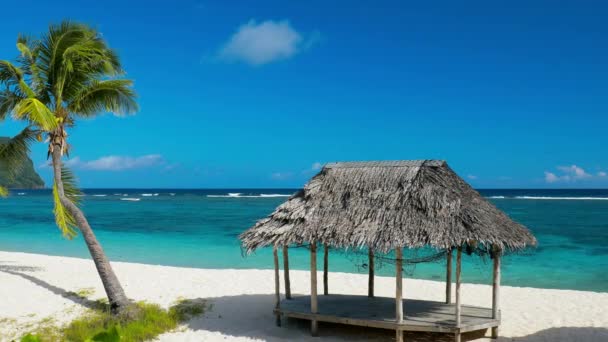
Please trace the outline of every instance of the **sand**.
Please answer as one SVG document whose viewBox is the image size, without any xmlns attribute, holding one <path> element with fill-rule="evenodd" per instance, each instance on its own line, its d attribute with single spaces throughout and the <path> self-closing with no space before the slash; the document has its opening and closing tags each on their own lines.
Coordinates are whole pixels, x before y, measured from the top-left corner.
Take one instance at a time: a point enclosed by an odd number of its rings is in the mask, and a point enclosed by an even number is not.
<svg viewBox="0 0 608 342">
<path fill-rule="evenodd" d="M 197 269 L 115 262 L 113 266 L 129 298 L 157 303 L 166 307 L 181 299 L 204 299 L 212 306 L 204 315 L 192 320 L 175 331 L 159 336 L 159 341 L 345 341 L 359 340 L 384 341 L 394 339 L 394 332 L 388 331 L 329 325 L 320 325 L 321 338 L 310 338 L 307 322 L 289 320 L 280 328 L 275 326 L 272 313 L 274 287 L 273 270 Z M 64 324 L 86 310 L 90 302 L 77 297 L 74 293 L 86 294 L 91 301 L 105 296 L 91 260 L 0 251 L 0 341 L 12 341 L 42 323 Z M 608 341 L 608 293 L 526 288 L 502 286 L 501 291 L 502 321 L 499 341 Z M 330 272 L 329 281 L 331 293 L 367 294 L 367 275 Z M 444 284 L 435 281 L 404 279 L 405 294 L 407 298 L 443 300 Z M 462 284 L 463 304 L 491 307 L 491 287 L 486 285 Z M 296 293 L 309 294 L 309 273 L 304 271 L 291 271 L 292 291 Z M 394 278 L 376 277 L 376 295 L 392 297 L 394 290 Z M 431 341 L 442 337 L 408 334 L 405 339 Z M 488 337 L 478 341 L 491 341 Z"/>
</svg>

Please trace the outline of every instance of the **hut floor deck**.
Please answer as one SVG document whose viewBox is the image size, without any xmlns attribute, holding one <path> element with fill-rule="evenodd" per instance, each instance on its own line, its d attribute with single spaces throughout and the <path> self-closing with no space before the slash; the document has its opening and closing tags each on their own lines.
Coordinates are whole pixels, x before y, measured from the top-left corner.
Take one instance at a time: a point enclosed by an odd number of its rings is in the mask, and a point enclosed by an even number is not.
<svg viewBox="0 0 608 342">
<path fill-rule="evenodd" d="M 422 331 L 451 333 L 458 331 L 455 322 L 455 305 L 438 302 L 407 299 L 403 301 L 404 319 L 400 324 L 395 321 L 395 298 L 373 297 L 349 295 L 318 295 L 318 313 L 312 314 L 310 310 L 310 296 L 294 296 L 291 300 L 283 299 L 280 303 L 280 308 L 274 311 L 288 317 L 326 322 L 345 324 L 406 331 Z M 492 319 L 492 309 L 461 305 L 461 319 L 460 332 L 476 331 L 498 326 L 500 319 Z"/>
</svg>

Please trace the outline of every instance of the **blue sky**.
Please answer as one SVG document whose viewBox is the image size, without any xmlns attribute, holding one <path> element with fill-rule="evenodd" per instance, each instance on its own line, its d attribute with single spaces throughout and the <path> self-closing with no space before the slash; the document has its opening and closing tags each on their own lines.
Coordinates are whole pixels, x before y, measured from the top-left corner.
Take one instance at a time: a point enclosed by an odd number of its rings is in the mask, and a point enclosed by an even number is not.
<svg viewBox="0 0 608 342">
<path fill-rule="evenodd" d="M 120 1 L 27 1 L 32 11 L 4 17 L 0 24 L 0 60 L 16 57 L 15 41 L 18 33 L 42 33 L 49 23 L 67 18 L 95 25 L 121 56 L 129 77 L 135 79 L 141 110 L 136 116 L 122 118 L 106 115 L 79 123 L 69 137 L 73 148 L 71 164 L 85 187 L 299 187 L 326 161 L 443 158 L 475 187 L 497 187 L 608 187 L 608 43 L 608 5 L 601 1 L 488 1 L 470 2 L 338 1 Z M 44 168 L 45 148 L 42 143 L 34 147 L 33 160 L 48 183 L 50 170 Z M 0 124 L 0 135 L 12 134 L 21 127 L 10 122 Z"/>
</svg>

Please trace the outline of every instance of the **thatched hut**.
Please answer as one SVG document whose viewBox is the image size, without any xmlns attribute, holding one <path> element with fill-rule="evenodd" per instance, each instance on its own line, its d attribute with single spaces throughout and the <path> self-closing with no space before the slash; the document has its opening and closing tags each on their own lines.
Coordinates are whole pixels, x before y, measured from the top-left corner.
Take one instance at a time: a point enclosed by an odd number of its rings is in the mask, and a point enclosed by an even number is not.
<svg viewBox="0 0 608 342">
<path fill-rule="evenodd" d="M 433 160 L 414 161 L 348 162 L 327 164 L 306 186 L 281 205 L 268 217 L 261 220 L 241 235 L 243 248 L 249 253 L 262 246 L 273 246 L 274 251 L 277 325 L 281 315 L 311 320 L 312 335 L 317 335 L 317 321 L 369 326 L 396 330 L 397 341 L 403 341 L 403 331 L 429 331 L 454 333 L 456 341 L 460 341 L 461 333 L 491 328 L 493 337 L 497 336 L 500 319 L 499 303 L 500 257 L 506 251 L 519 250 L 536 244 L 536 239 L 525 227 L 515 222 L 474 190 L 443 161 Z M 402 283 L 403 248 L 430 247 L 446 253 L 446 303 L 402 300 Z M 369 257 L 368 297 L 329 295 L 327 282 L 328 252 L 330 248 L 367 249 Z M 493 300 L 491 309 L 463 306 L 460 302 L 461 255 L 464 248 L 467 252 L 488 253 L 493 260 Z M 310 245 L 311 259 L 311 296 L 292 297 L 289 283 L 288 246 Z M 396 295 L 394 299 L 374 297 L 374 254 L 394 251 L 396 270 Z M 317 245 L 324 246 L 324 296 L 317 297 Z M 278 249 L 283 249 L 286 299 L 280 300 Z M 455 304 L 451 301 L 452 255 L 456 249 Z M 363 308 L 371 312 L 362 313 Z"/>
</svg>

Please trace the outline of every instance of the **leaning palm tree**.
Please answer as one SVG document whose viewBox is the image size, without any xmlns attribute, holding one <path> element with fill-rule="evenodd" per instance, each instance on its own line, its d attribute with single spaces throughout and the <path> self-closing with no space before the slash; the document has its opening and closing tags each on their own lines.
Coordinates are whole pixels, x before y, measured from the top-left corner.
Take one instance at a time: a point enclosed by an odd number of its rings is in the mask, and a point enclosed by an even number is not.
<svg viewBox="0 0 608 342">
<path fill-rule="evenodd" d="M 63 157 L 69 154 L 70 146 L 67 141 L 68 130 L 74 127 L 77 120 L 108 112 L 119 115 L 136 112 L 137 106 L 131 80 L 125 79 L 118 56 L 107 44 L 98 31 L 86 25 L 67 21 L 52 26 L 38 41 L 20 35 L 16 44 L 20 54 L 15 63 L 0 60 L 0 83 L 4 86 L 0 93 L 0 117 L 12 113 L 14 119 L 25 121 L 28 130 L 37 132 L 37 140 L 48 142 L 48 153 L 53 171 L 53 186 L 54 212 L 57 225 L 66 237 L 73 238 L 79 230 L 82 235 L 97 269 L 113 312 L 124 313 L 126 309 L 132 307 L 103 250 L 78 203 L 78 191 L 71 173 L 62 164 Z"/>
</svg>

